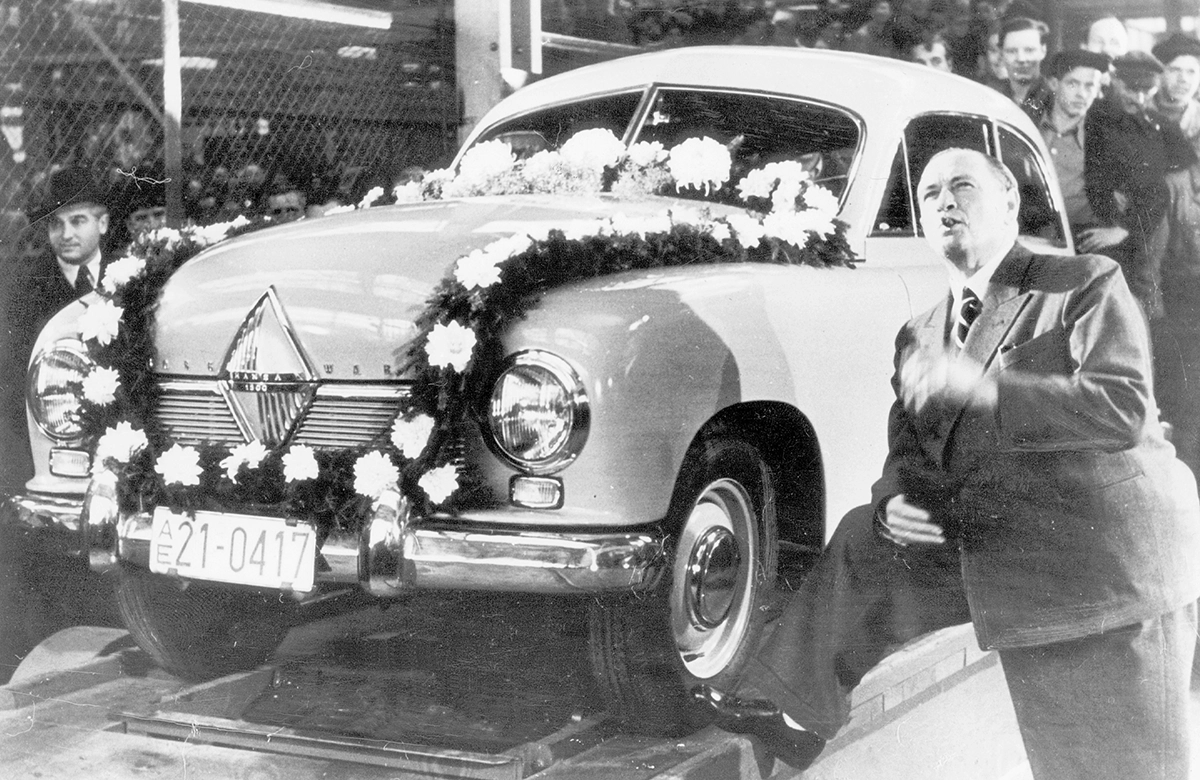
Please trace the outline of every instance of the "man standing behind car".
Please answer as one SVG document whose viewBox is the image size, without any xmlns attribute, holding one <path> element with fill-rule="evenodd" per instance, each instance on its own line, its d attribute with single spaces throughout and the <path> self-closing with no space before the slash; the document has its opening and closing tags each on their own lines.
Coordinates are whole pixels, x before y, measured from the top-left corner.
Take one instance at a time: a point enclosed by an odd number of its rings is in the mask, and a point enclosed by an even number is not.
<svg viewBox="0 0 1200 780">
<path fill-rule="evenodd" d="M 1105 256 L 1036 256 L 1018 244 L 1018 182 L 999 162 L 976 151 L 951 148 L 931 158 L 917 188 L 923 234 L 948 268 L 951 289 L 941 303 L 905 324 L 897 338 L 888 455 L 869 504 L 846 515 L 734 694 L 700 686 L 695 697 L 715 710 L 721 727 L 758 736 L 783 760 L 804 766 L 848 720 L 850 692 L 870 669 L 902 643 L 939 628 L 972 621 L 981 648 L 998 650 L 1035 780 L 1183 780 L 1189 776 L 1191 671 L 1200 580 L 1200 510 L 1195 481 L 1163 437 L 1151 388 L 1151 361 L 1145 321 L 1117 265 Z"/>
<path fill-rule="evenodd" d="M 93 289 L 98 284 L 106 261 L 100 247 L 110 226 L 105 194 L 88 170 L 69 167 L 54 173 L 48 181 L 43 203 L 30 215 L 31 221 L 45 226 L 50 251 L 32 262 L 14 278 L 4 304 L 3 385 L 3 425 L 12 430 L 4 449 L 3 479 L 8 485 L 19 484 L 32 475 L 26 430 L 24 397 L 26 368 L 38 334 L 47 321 L 62 307 Z"/>
<path fill-rule="evenodd" d="M 1055 98 L 1035 121 L 1045 141 L 1059 180 L 1068 220 L 1073 232 L 1096 223 L 1085 189 L 1085 117 L 1099 94 L 1103 75 L 1108 73 L 1110 62 L 1106 55 L 1083 50 L 1067 50 L 1057 54 L 1051 59 L 1049 80 Z"/>
<path fill-rule="evenodd" d="M 1194 165 L 1197 158 L 1178 126 L 1151 109 L 1151 100 L 1157 90 L 1162 64 L 1148 52 L 1133 51 L 1115 60 L 1112 83 L 1108 93 L 1091 107 L 1085 129 L 1085 165 L 1087 197 L 1099 225 L 1078 231 L 1077 248 L 1080 252 L 1108 254 L 1120 264 L 1131 289 L 1151 320 L 1161 317 L 1162 307 L 1159 272 L 1162 257 L 1151 249 L 1152 238 L 1164 219 L 1168 206 L 1167 173 Z"/>
</svg>

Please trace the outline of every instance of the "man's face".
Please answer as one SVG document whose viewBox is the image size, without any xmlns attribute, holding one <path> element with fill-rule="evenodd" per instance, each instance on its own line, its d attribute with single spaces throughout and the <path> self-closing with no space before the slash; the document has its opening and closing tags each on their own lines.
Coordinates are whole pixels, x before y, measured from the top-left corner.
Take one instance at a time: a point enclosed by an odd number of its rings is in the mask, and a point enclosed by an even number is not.
<svg viewBox="0 0 1200 780">
<path fill-rule="evenodd" d="M 1003 53 L 999 43 L 999 33 L 993 33 L 989 35 L 987 43 L 987 58 L 990 71 L 995 78 L 1002 80 L 1007 79 L 1007 71 L 1005 67 Z"/>
<path fill-rule="evenodd" d="M 1110 58 L 1115 59 L 1127 53 L 1129 47 L 1128 34 L 1124 26 L 1119 20 L 1112 18 L 1096 20 L 1089 29 L 1085 47 L 1088 51 L 1107 54 Z"/>
<path fill-rule="evenodd" d="M 131 237 L 135 237 L 143 233 L 166 226 L 166 208 L 161 206 L 154 206 L 135 210 L 126 219 L 126 226 Z"/>
<path fill-rule="evenodd" d="M 1081 66 L 1072 69 L 1060 78 L 1052 81 L 1055 88 L 1055 103 L 1060 112 L 1068 118 L 1077 119 L 1086 113 L 1099 94 L 1102 78 L 1100 71 L 1094 68 Z"/>
<path fill-rule="evenodd" d="M 1143 113 L 1150 105 L 1152 99 L 1157 90 L 1157 84 L 1150 81 L 1129 81 L 1115 75 L 1112 79 L 1112 96 L 1119 108 L 1127 114 L 1136 115 Z"/>
<path fill-rule="evenodd" d="M 936 155 L 925 168 L 918 186 L 921 223 L 926 240 L 934 250 L 965 274 L 972 273 L 1001 251 L 1005 251 L 1015 238 L 1015 220 L 1019 202 L 1015 191 L 1002 182 L 980 153 L 966 150 L 953 150 Z"/>
<path fill-rule="evenodd" d="M 108 214 L 103 207 L 91 204 L 73 204 L 59 209 L 47 218 L 47 234 L 52 250 L 59 259 L 69 264 L 76 265 L 82 264 L 94 254 L 99 247 L 102 236 L 106 234 L 108 229 Z"/>
<path fill-rule="evenodd" d="M 912 61 L 946 72 L 952 72 L 948 56 L 945 49 L 945 45 L 940 41 L 935 41 L 928 47 L 923 44 L 917 44 L 912 47 Z"/>
<path fill-rule="evenodd" d="M 305 198 L 299 191 L 289 191 L 270 195 L 267 200 L 267 213 L 278 220 L 286 221 L 300 218 L 305 215 Z"/>
<path fill-rule="evenodd" d="M 1004 62 L 1009 78 L 1020 83 L 1032 82 L 1039 76 L 1041 63 L 1047 52 L 1046 46 L 1042 43 L 1040 33 L 1035 29 L 1009 32 L 1002 41 L 1002 50 Z"/>
<path fill-rule="evenodd" d="M 1163 76 L 1163 88 L 1169 98 L 1175 103 L 1184 103 L 1194 98 L 1200 88 L 1200 59 L 1190 55 L 1179 55 L 1166 64 Z"/>
</svg>

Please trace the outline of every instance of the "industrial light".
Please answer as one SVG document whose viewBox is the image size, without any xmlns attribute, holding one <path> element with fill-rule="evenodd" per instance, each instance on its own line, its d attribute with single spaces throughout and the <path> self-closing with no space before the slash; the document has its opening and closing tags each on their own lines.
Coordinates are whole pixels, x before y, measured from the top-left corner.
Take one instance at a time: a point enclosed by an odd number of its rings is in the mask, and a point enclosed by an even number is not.
<svg viewBox="0 0 1200 780">
<path fill-rule="evenodd" d="M 203 5 L 229 8 L 234 10 L 256 12 L 307 20 L 387 30 L 391 28 L 393 16 L 390 12 L 348 7 L 315 0 L 183 0 L 187 2 Z"/>
</svg>

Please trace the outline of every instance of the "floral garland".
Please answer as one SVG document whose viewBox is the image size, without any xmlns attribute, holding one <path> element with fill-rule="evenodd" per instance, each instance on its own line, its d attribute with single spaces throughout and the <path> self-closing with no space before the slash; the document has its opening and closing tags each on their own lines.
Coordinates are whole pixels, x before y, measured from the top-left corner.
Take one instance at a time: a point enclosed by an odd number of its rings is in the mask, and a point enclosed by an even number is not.
<svg viewBox="0 0 1200 780">
<path fill-rule="evenodd" d="M 230 447 L 208 443 L 190 447 L 171 441 L 155 423 L 153 412 L 159 389 L 149 368 L 157 299 L 174 270 L 202 249 L 230 235 L 259 227 L 243 219 L 206 228 L 162 229 L 138 239 L 127 256 L 109 265 L 99 290 L 78 320 L 79 335 L 95 364 L 80 385 L 82 437 L 93 453 L 93 474 L 115 481 L 121 507 L 128 512 L 164 505 L 177 511 L 257 507 L 286 516 L 311 517 L 324 533 L 336 527 L 355 529 L 384 491 L 397 490 L 419 507 L 455 510 L 479 498 L 472 473 L 459 473 L 447 444 L 456 430 L 473 419 L 474 400 L 486 392 L 500 356 L 501 336 L 551 289 L 571 282 L 633 270 L 696 264 L 759 262 L 853 267 L 854 255 L 845 238 L 846 224 L 835 218 L 838 202 L 831 192 L 813 183 L 798 162 L 779 162 L 751 171 L 735 185 L 748 207 L 744 213 L 715 216 L 708 211 L 679 205 L 658 216 L 635 218 L 618 214 L 589 223 L 502 238 L 459 259 L 428 300 L 400 371 L 414 383 L 386 440 L 360 450 L 315 450 L 301 444 L 274 450 L 257 441 Z M 544 151 L 520 161 L 505 142 L 483 142 L 466 153 L 457 171 L 434 171 L 418 183 L 396 187 L 396 201 L 521 192 L 647 192 L 730 189 L 731 154 L 713 139 L 690 139 L 667 151 L 658 143 L 639 143 L 627 149 L 608 131 L 583 131 L 554 152 Z M 356 208 L 367 208 L 384 196 L 376 188 Z"/>
</svg>

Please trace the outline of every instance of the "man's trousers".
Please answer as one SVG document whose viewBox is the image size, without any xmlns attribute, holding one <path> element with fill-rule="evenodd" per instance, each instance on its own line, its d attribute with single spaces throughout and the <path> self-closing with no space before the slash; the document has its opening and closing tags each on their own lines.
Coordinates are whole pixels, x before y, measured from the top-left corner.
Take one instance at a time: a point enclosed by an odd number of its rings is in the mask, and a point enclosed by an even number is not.
<svg viewBox="0 0 1200 780">
<path fill-rule="evenodd" d="M 1034 647 L 1001 650 L 999 654 L 1033 772 L 1036 780 L 1187 779 L 1190 759 L 1189 685 L 1196 634 L 1196 606 L 1191 603 L 1161 617 L 1076 640 Z M 758 653 L 736 693 L 743 698 L 769 698 L 794 720 L 829 740 L 848 720 L 850 692 L 870 669 L 905 642 L 938 629 L 970 621 L 956 545 L 898 547 L 878 537 L 873 528 L 873 507 L 860 507 L 847 516 Z"/>
</svg>

